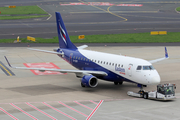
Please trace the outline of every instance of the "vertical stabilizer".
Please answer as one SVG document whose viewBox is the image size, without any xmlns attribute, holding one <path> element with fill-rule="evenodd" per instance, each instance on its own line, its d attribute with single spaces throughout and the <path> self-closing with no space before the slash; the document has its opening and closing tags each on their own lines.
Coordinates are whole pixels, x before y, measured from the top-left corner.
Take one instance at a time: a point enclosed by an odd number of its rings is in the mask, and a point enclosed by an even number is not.
<svg viewBox="0 0 180 120">
<path fill-rule="evenodd" d="M 77 49 L 77 47 L 71 42 L 68 34 L 63 21 L 61 16 L 59 12 L 55 12 L 56 16 L 57 29 L 59 41 L 59 47 L 62 48 L 73 49 Z"/>
</svg>

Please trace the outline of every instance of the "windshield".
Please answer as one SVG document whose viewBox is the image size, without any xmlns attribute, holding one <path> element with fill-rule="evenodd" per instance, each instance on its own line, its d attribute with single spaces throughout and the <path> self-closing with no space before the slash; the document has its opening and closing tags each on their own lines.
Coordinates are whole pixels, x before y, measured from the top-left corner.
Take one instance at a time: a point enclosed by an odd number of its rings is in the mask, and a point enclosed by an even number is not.
<svg viewBox="0 0 180 120">
<path fill-rule="evenodd" d="M 154 68 L 151 64 L 151 66 L 143 66 L 143 70 L 154 70 Z"/>
<path fill-rule="evenodd" d="M 158 90 L 158 92 L 164 94 L 165 95 L 174 94 L 174 87 L 173 86 L 161 87 L 159 85 Z"/>
</svg>

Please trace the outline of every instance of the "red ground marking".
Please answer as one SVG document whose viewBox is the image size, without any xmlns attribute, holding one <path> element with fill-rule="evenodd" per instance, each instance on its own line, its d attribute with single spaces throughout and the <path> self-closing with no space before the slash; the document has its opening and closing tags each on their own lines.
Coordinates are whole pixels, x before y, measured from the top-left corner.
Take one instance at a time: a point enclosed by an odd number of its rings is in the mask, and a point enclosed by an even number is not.
<svg viewBox="0 0 180 120">
<path fill-rule="evenodd" d="M 59 101 L 58 103 L 59 103 L 64 106 L 80 114 L 86 117 L 87 117 L 89 116 L 85 114 L 69 106 Z"/>
<path fill-rule="evenodd" d="M 114 5 L 114 4 L 107 2 L 88 2 L 87 6 L 88 5 L 99 6 L 110 6 Z"/>
<path fill-rule="evenodd" d="M 136 7 L 144 6 L 141 4 L 119 4 L 115 6 L 138 6 Z"/>
<path fill-rule="evenodd" d="M 144 5 L 142 4 L 120 4 L 116 5 L 108 2 L 90 2 L 86 3 L 75 3 L 63 4 L 59 4 L 63 6 L 74 5 L 86 5 L 99 6 L 114 6 L 112 5 L 119 6 L 135 6 L 139 7 Z"/>
<path fill-rule="evenodd" d="M 87 5 L 100 6 L 110 6 L 114 5 L 114 4 L 107 2 L 88 2 L 87 4 L 85 3 L 77 3 L 63 4 L 59 4 L 63 6 L 70 5 Z"/>
<path fill-rule="evenodd" d="M 87 106 L 80 103 L 76 101 L 72 101 L 88 109 L 93 110 L 92 108 L 88 107 Z"/>
<path fill-rule="evenodd" d="M 24 63 L 25 66 L 29 68 L 42 68 L 57 69 L 61 69 L 53 63 L 49 62 L 51 63 Z M 53 71 L 49 71 L 41 72 L 38 70 L 30 70 L 36 75 L 43 75 L 58 74 L 64 74 L 59 72 Z"/>
<path fill-rule="evenodd" d="M 91 102 L 95 104 L 99 104 L 91 100 L 88 100 Z"/>
<path fill-rule="evenodd" d="M 34 119 L 34 120 L 38 120 L 38 119 L 24 111 L 23 110 L 12 103 L 9 104 L 11 105 L 17 109 L 25 114 L 30 117 Z"/>
<path fill-rule="evenodd" d="M 77 120 L 76 119 L 72 117 L 61 111 L 55 108 L 44 102 L 42 102 L 43 104 L 49 107 L 62 114 L 68 117 L 73 120 Z"/>
<path fill-rule="evenodd" d="M 52 120 L 57 120 L 57 119 L 46 113 L 39 109 L 27 102 L 26 103 L 27 105 L 31 107 L 45 115 L 48 116 L 48 117 L 54 119 Z"/>
<path fill-rule="evenodd" d="M 102 104 L 103 100 L 102 99 L 91 113 L 86 120 L 89 120 L 92 116 L 97 110 L 100 106 Z"/>
<path fill-rule="evenodd" d="M 1 112 L 2 111 L 15 120 L 19 120 L 18 119 L 6 111 L 2 108 L 0 108 Z"/>
</svg>

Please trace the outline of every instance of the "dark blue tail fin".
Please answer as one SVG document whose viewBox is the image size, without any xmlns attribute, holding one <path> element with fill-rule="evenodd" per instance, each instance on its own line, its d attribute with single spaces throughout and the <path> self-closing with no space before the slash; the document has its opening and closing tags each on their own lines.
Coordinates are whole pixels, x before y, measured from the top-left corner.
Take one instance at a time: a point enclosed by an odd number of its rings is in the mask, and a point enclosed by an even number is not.
<svg viewBox="0 0 180 120">
<path fill-rule="evenodd" d="M 77 47 L 71 42 L 68 34 L 63 21 L 61 16 L 59 12 L 55 12 L 56 15 L 57 29 L 59 41 L 59 47 L 62 48 L 73 49 L 77 49 Z"/>
</svg>

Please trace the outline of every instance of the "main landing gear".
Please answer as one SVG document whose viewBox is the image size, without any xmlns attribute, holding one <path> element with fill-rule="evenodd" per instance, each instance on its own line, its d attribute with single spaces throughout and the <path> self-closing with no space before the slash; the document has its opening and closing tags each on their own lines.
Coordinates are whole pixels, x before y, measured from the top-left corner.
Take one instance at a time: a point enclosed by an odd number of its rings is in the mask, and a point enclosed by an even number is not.
<svg viewBox="0 0 180 120">
<path fill-rule="evenodd" d="M 119 85 L 117 84 L 122 85 L 123 83 L 123 81 L 119 82 L 114 82 L 114 85 Z"/>
</svg>

